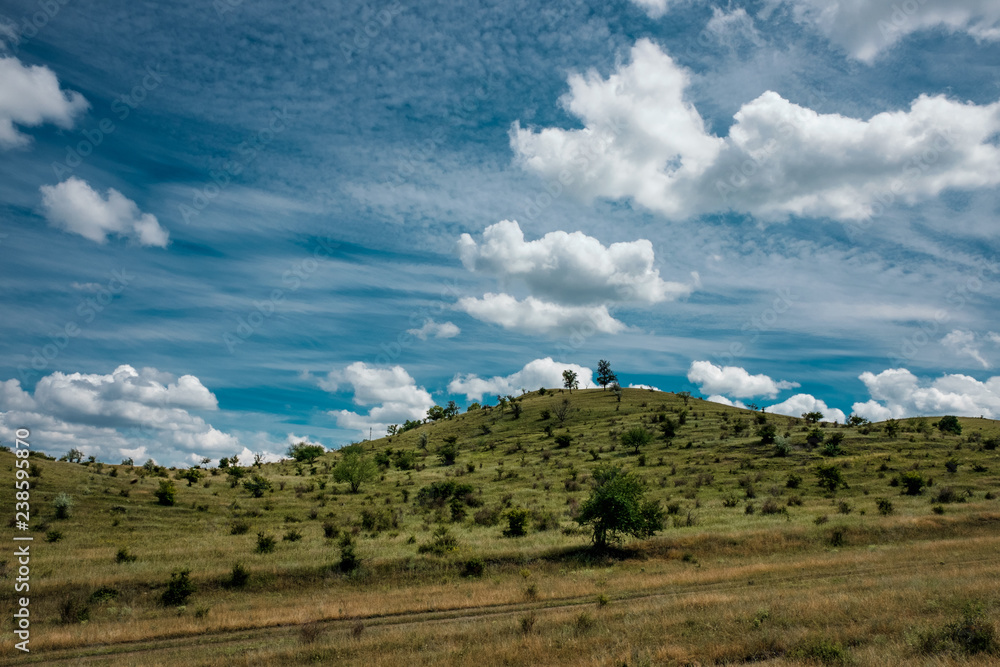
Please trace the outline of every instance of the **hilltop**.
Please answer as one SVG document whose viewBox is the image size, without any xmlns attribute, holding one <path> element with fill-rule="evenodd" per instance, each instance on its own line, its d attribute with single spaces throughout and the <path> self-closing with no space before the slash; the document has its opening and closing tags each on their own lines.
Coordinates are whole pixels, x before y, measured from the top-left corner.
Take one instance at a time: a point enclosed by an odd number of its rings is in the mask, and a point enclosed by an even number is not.
<svg viewBox="0 0 1000 667">
<path fill-rule="evenodd" d="M 968 656 L 947 630 L 968 609 L 974 622 L 994 629 L 1000 595 L 995 587 L 1000 519 L 1000 421 L 958 418 L 961 434 L 938 429 L 939 417 L 849 427 L 743 410 L 676 394 L 643 389 L 542 390 L 516 397 L 516 407 L 478 409 L 300 462 L 291 460 L 232 471 L 70 463 L 32 456 L 32 651 L 22 662 L 104 655 L 111 665 L 139 659 L 190 664 L 296 664 L 316 661 L 385 664 L 654 664 L 812 660 L 886 664 L 895 656 Z M 666 512 L 666 526 L 649 540 L 629 540 L 610 553 L 591 550 L 589 529 L 573 520 L 592 487 L 596 468 L 616 464 L 644 480 L 648 494 Z M 360 453 L 379 468 L 355 493 L 331 474 L 349 452 Z M 636 452 L 620 443 L 622 433 L 639 425 L 654 437 Z M 176 604 L 164 604 L 163 593 L 189 581 L 196 590 Z M 526 535 L 509 538 L 509 515 L 521 509 Z M 14 603 L 11 578 L 17 564 L 6 558 L 3 598 Z M 840 473 L 833 491 L 820 485 L 823 468 Z M 159 504 L 165 482 L 175 487 L 174 505 Z M 13 479 L 14 454 L 0 452 L 0 462 Z M 263 478 L 260 498 L 251 494 L 255 474 Z"/>
</svg>

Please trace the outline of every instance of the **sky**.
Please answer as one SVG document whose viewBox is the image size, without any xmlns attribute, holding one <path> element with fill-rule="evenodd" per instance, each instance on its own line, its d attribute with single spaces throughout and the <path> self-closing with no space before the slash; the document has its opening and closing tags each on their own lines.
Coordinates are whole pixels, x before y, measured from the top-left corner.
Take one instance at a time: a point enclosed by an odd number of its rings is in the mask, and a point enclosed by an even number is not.
<svg viewBox="0 0 1000 667">
<path fill-rule="evenodd" d="M 646 386 L 794 416 L 818 410 L 830 421 L 951 414 L 1000 418 L 1000 240 L 1000 6 L 991 0 L 689 2 L 673 0 L 432 3 L 229 0 L 157 3 L 74 0 L 4 0 L 0 16 L 0 442 L 29 428 L 32 447 L 58 456 L 73 448 L 111 463 L 126 458 L 183 466 L 227 456 L 278 458 L 302 440 L 334 449 L 425 414 L 433 404 L 495 402 L 498 395 L 561 385 L 566 368 L 592 387 L 598 360 L 608 359 L 623 386 Z"/>
</svg>

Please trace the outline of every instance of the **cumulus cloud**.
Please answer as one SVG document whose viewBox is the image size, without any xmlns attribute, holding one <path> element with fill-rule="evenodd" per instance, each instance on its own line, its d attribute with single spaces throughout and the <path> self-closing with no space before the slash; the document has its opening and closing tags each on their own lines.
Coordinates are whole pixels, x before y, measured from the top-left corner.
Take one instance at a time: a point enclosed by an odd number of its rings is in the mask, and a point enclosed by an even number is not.
<svg viewBox="0 0 1000 667">
<path fill-rule="evenodd" d="M 746 404 L 740 401 L 735 401 L 718 394 L 709 395 L 706 400 L 710 402 L 726 405 L 731 407 L 735 407 L 743 409 L 749 409 Z"/>
<path fill-rule="evenodd" d="M 941 339 L 941 344 L 958 355 L 967 356 L 975 360 L 985 369 L 989 369 L 991 365 L 984 357 L 982 353 L 975 333 L 971 331 L 957 329 L 950 332 Z M 990 340 L 995 340 L 989 336 L 997 336 L 991 332 L 986 336 Z"/>
<path fill-rule="evenodd" d="M 322 388 L 334 393 L 349 385 L 354 394 L 353 401 L 358 406 L 372 406 L 366 414 L 345 410 L 329 411 L 335 417 L 339 427 L 357 431 L 367 438 L 370 428 L 383 435 L 389 425 L 402 423 L 408 420 L 422 420 L 434 402 L 429 392 L 418 386 L 402 366 L 383 367 L 373 366 L 359 361 L 351 364 L 343 369 L 332 371 L 319 383 Z"/>
<path fill-rule="evenodd" d="M 786 4 L 791 6 L 796 22 L 814 27 L 834 44 L 842 48 L 853 58 L 869 63 L 911 33 L 939 27 L 949 31 L 966 33 L 978 40 L 1000 40 L 1000 6 L 993 0 L 950 0 L 946 2 L 929 3 L 925 0 L 902 2 L 898 0 L 874 0 L 843 2 L 830 2 L 826 0 L 772 0 L 771 5 Z"/>
<path fill-rule="evenodd" d="M 824 216 L 843 221 L 865 220 L 893 201 L 911 204 L 931 198 L 948 188 L 975 189 L 1000 184 L 1000 148 L 993 139 L 1000 130 L 1000 103 L 979 105 L 923 95 L 912 102 L 908 110 L 886 111 L 866 120 L 816 112 L 768 91 L 740 108 L 726 138 L 707 133 L 702 117 L 685 95 L 691 77 L 652 41 L 641 38 L 632 48 L 630 60 L 605 79 L 595 72 L 569 76 L 570 91 L 560 101 L 567 111 L 582 120 L 584 129 L 522 128 L 516 121 L 511 130 L 511 146 L 521 166 L 587 200 L 597 197 L 631 200 L 644 207 L 673 219 L 727 211 L 750 213 L 762 219 L 779 220 L 792 216 Z"/>
<path fill-rule="evenodd" d="M 878 374 L 867 372 L 858 377 L 865 384 L 872 399 L 866 402 L 853 404 L 853 412 L 872 421 L 923 415 L 932 416 L 950 414 L 961 416 L 984 416 L 988 418 L 1000 418 L 1000 377 L 995 376 L 981 382 L 970 376 L 959 374 L 944 375 L 924 386 L 914 374 L 903 368 L 885 370 Z"/>
<path fill-rule="evenodd" d="M 659 18 L 666 14 L 671 7 L 686 1 L 687 0 L 632 0 L 633 3 L 644 10 L 649 17 L 655 19 Z"/>
<path fill-rule="evenodd" d="M 841 410 L 834 408 L 829 408 L 824 401 L 816 398 L 809 394 L 797 394 L 782 402 L 765 408 L 766 412 L 782 415 L 797 417 L 809 412 L 819 412 L 823 414 L 822 421 L 842 423 L 846 422 L 846 416 Z"/>
<path fill-rule="evenodd" d="M 188 410 L 218 410 L 217 398 L 195 376 L 187 375 L 178 378 L 151 368 L 136 369 L 128 365 L 120 365 L 111 374 L 55 373 L 40 378 L 31 394 L 23 390 L 18 379 L 0 383 L 0 409 L 5 423 L 30 425 L 36 439 L 60 453 L 74 447 L 87 454 L 110 460 L 117 457 L 149 452 L 156 460 L 174 463 L 198 461 L 203 455 L 212 458 L 231 453 L 241 447 L 237 438 L 216 428 Z"/>
<path fill-rule="evenodd" d="M 658 391 L 663 391 L 657 387 L 651 385 L 641 384 L 629 384 L 628 387 L 629 388 L 645 389 L 660 392 Z"/>
<path fill-rule="evenodd" d="M 557 362 L 550 357 L 530 361 L 521 370 L 506 376 L 496 376 L 489 378 L 481 378 L 474 374 L 456 375 L 448 386 L 448 392 L 455 394 L 465 394 L 468 401 L 479 401 L 484 395 L 488 396 L 518 394 L 521 390 L 532 391 L 543 387 L 550 388 L 558 388 L 563 386 L 562 371 L 569 370 L 576 372 L 580 388 L 592 388 L 596 386 L 593 382 L 593 370 L 579 365 Z"/>
<path fill-rule="evenodd" d="M 18 131 L 15 125 L 33 127 L 49 122 L 65 129 L 72 128 L 75 118 L 90 106 L 79 92 L 61 90 L 57 75 L 45 66 L 25 66 L 17 57 L 0 57 L 0 148 L 10 148 L 27 145 L 31 138 Z"/>
<path fill-rule="evenodd" d="M 458 308 L 481 320 L 532 333 L 549 333 L 587 325 L 600 332 L 613 333 L 623 330 L 626 326 L 611 316 L 607 306 L 631 304 L 647 305 L 689 296 L 694 286 L 660 279 L 651 242 L 645 239 L 604 245 L 597 239 L 578 232 L 554 231 L 534 241 L 526 241 L 517 221 L 505 220 L 486 227 L 480 244 L 468 234 L 462 234 L 458 243 L 458 253 L 467 270 L 495 275 L 505 286 L 514 281 L 523 283 L 531 295 L 521 300 L 507 293 L 487 293 L 481 298 L 463 298 L 457 303 Z"/>
<path fill-rule="evenodd" d="M 427 319 L 420 328 L 408 329 L 407 333 L 415 336 L 421 340 L 425 340 L 430 337 L 437 338 L 451 338 L 459 335 L 461 331 L 459 327 L 450 321 L 442 323 L 438 323 L 431 319 Z"/>
<path fill-rule="evenodd" d="M 730 366 L 720 367 L 708 361 L 693 361 L 687 375 L 689 381 L 698 385 L 702 394 L 721 394 L 741 398 L 760 396 L 775 398 L 779 391 L 798 387 L 799 383 L 784 381 L 776 381 L 764 374 L 752 375 L 743 368 Z"/>
<path fill-rule="evenodd" d="M 553 334 L 572 329 L 592 327 L 595 331 L 603 333 L 616 333 L 625 329 L 625 325 L 610 315 L 607 306 L 567 306 L 546 302 L 530 296 L 521 301 L 507 294 L 486 293 L 482 298 L 464 297 L 458 301 L 457 307 L 477 319 L 499 325 L 505 328 L 533 334 Z"/>
<path fill-rule="evenodd" d="M 142 213 L 136 204 L 113 188 L 109 188 L 104 198 L 84 180 L 75 177 L 71 177 L 55 186 L 44 185 L 40 187 L 45 217 L 51 225 L 102 244 L 106 242 L 108 235 L 113 234 L 134 239 L 142 246 L 167 247 L 169 236 L 168 232 L 161 227 L 156 217 L 148 213 Z"/>
<path fill-rule="evenodd" d="M 745 9 L 741 8 L 728 12 L 718 7 L 714 7 L 712 17 L 706 25 L 706 31 L 718 41 L 732 49 L 737 49 L 743 46 L 759 46 L 765 43 L 756 27 L 753 18 L 748 15 Z"/>
</svg>

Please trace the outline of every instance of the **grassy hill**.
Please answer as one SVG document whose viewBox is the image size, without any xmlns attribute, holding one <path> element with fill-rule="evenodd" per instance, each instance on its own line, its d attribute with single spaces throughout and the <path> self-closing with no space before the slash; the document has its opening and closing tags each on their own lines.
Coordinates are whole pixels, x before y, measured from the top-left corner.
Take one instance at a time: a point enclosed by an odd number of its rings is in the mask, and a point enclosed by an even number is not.
<svg viewBox="0 0 1000 667">
<path fill-rule="evenodd" d="M 664 664 L 993 664 L 1000 599 L 1000 421 L 961 418 L 962 435 L 941 432 L 930 418 L 851 428 L 741 410 L 669 393 L 627 388 L 622 395 L 596 390 L 534 392 L 520 397 L 518 410 L 481 409 L 356 446 L 383 466 L 356 494 L 330 476 L 343 453 L 330 451 L 310 465 L 287 461 L 244 471 L 264 476 L 273 487 L 257 499 L 224 470 L 211 469 L 189 486 L 177 470 L 32 459 L 31 653 L 16 658 L 18 663 L 73 661 L 89 656 L 101 664 L 542 664 L 551 665 Z M 630 540 L 611 553 L 590 550 L 590 531 L 573 521 L 598 465 L 617 464 L 641 477 L 667 513 L 667 526 L 649 541 Z M 16 559 L 0 556 L 1 598 L 13 608 Z M 640 424 L 655 437 L 637 453 L 619 443 L 621 433 Z M 847 484 L 832 492 L 819 485 L 818 467 L 833 466 Z M 506 538 L 507 516 L 525 509 L 527 535 Z M 179 604 L 163 604 L 173 573 L 175 593 L 188 580 L 196 589 Z M 155 494 L 168 479 L 176 486 L 176 505 L 160 505 Z M 777 444 L 760 445 L 761 420 L 775 427 Z M 906 479 L 919 476 L 926 485 L 919 494 L 906 495 Z M 0 467 L 14 479 L 14 454 L 0 452 Z M 70 497 L 69 518 L 56 518 L 59 494 Z M 454 463 L 446 466 L 442 455 L 452 441 L 458 450 Z M 4 483 L 0 496 L 13 508 L 12 484 Z M 667 422 L 677 427 L 671 439 L 661 436 Z M 350 568 L 344 553 L 353 551 L 360 565 Z M 4 625 L 4 642 L 13 645 L 11 627 Z"/>
</svg>

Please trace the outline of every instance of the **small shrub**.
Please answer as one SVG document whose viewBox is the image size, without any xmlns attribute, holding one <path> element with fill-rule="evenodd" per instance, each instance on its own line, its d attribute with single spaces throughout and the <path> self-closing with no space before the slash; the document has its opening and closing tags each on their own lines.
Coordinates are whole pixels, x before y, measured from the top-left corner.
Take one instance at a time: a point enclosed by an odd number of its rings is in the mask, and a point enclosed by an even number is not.
<svg viewBox="0 0 1000 667">
<path fill-rule="evenodd" d="M 115 562 L 119 564 L 135 562 L 138 557 L 131 553 L 127 547 L 123 547 L 118 550 L 115 558 Z"/>
<path fill-rule="evenodd" d="M 941 504 L 960 502 L 964 500 L 952 487 L 944 487 L 935 496 L 934 501 Z"/>
<path fill-rule="evenodd" d="M 333 539 L 338 536 L 340 531 L 339 527 L 332 523 L 328 521 L 323 523 L 323 527 L 324 537 L 328 539 Z"/>
<path fill-rule="evenodd" d="M 236 589 L 245 587 L 249 581 L 250 577 L 250 571 L 241 563 L 237 562 L 233 567 L 229 576 L 223 582 L 223 587 Z"/>
<path fill-rule="evenodd" d="M 230 535 L 240 535 L 247 534 L 251 527 L 248 521 L 242 520 L 234 520 L 230 525 Z"/>
<path fill-rule="evenodd" d="M 794 473 L 791 473 L 786 480 L 785 486 L 790 489 L 796 489 L 800 486 L 802 481 L 802 477 Z"/>
<path fill-rule="evenodd" d="M 894 512 L 894 508 L 893 504 L 889 499 L 885 498 L 877 498 L 876 501 L 879 513 L 884 516 L 890 515 Z"/>
<path fill-rule="evenodd" d="M 282 539 L 286 541 L 294 542 L 299 541 L 303 538 L 302 533 L 295 529 L 289 529 L 285 534 Z"/>
<path fill-rule="evenodd" d="M 491 508 L 484 508 L 476 512 L 473 517 L 473 521 L 478 525 L 487 526 L 494 526 L 500 523 L 502 515 L 502 508 L 498 506 Z"/>
<path fill-rule="evenodd" d="M 62 531 L 55 529 L 51 529 L 46 534 L 46 542 L 52 543 L 60 541 L 63 537 Z"/>
<path fill-rule="evenodd" d="M 485 568 L 485 564 L 483 560 L 479 558 L 473 558 L 464 562 L 462 572 L 462 576 L 467 577 L 480 577 L 484 574 Z"/>
<path fill-rule="evenodd" d="M 90 607 L 80 599 L 76 597 L 68 597 L 60 606 L 60 621 L 64 624 L 71 624 L 87 622 L 90 617 Z"/>
<path fill-rule="evenodd" d="M 520 618 L 520 629 L 523 634 L 530 634 L 533 630 L 537 620 L 536 614 L 532 613 L 526 616 Z"/>
<path fill-rule="evenodd" d="M 903 492 L 907 495 L 917 495 L 921 494 L 923 489 L 927 484 L 922 475 L 915 471 L 906 471 L 900 475 L 899 480 L 903 487 Z"/>
<path fill-rule="evenodd" d="M 507 520 L 508 526 L 503 532 L 503 537 L 521 537 L 527 535 L 527 524 L 530 514 L 526 509 L 520 508 L 511 508 L 505 514 Z"/>
<path fill-rule="evenodd" d="M 73 504 L 72 499 L 66 493 L 61 493 L 54 499 L 53 504 L 55 511 L 55 518 L 61 520 L 70 518 L 70 511 Z"/>
<path fill-rule="evenodd" d="M 120 594 L 118 590 L 107 586 L 103 586 L 91 594 L 89 598 L 89 602 L 95 604 L 101 604 L 118 598 Z"/>
<path fill-rule="evenodd" d="M 929 631 L 918 636 L 917 647 L 920 652 L 926 654 L 949 652 L 971 655 L 985 653 L 1000 654 L 1000 646 L 993 625 L 984 618 L 981 606 L 968 603 L 963 611 L 962 618 L 937 631 Z"/>
<path fill-rule="evenodd" d="M 418 553 L 434 553 L 440 555 L 458 549 L 457 537 L 456 539 L 445 526 L 441 526 L 433 533 L 433 539 L 430 543 L 423 544 L 418 547 Z"/>
<path fill-rule="evenodd" d="M 845 538 L 846 528 L 834 528 L 830 535 L 829 544 L 834 547 L 842 547 L 845 543 Z"/>
<path fill-rule="evenodd" d="M 171 578 L 167 585 L 167 588 L 161 596 L 161 602 L 166 606 L 179 606 L 185 604 L 187 600 L 197 589 L 195 585 L 189 578 L 190 570 L 180 570 L 172 573 Z"/>
<path fill-rule="evenodd" d="M 355 544 L 350 534 L 344 533 L 341 538 L 340 542 L 341 556 L 338 566 L 341 572 L 348 573 L 352 572 L 358 569 L 360 565 L 360 558 L 356 555 Z"/>
<path fill-rule="evenodd" d="M 314 621 L 304 624 L 300 631 L 300 638 L 303 644 L 312 644 L 319 640 L 324 631 L 324 627 L 319 623 Z"/>
<path fill-rule="evenodd" d="M 574 624 L 574 630 L 576 634 L 583 634 L 592 629 L 595 623 L 592 617 L 586 612 L 581 612 L 576 618 Z"/>
<path fill-rule="evenodd" d="M 848 502 L 844 501 L 840 501 L 838 505 L 838 512 L 845 515 L 850 514 L 852 508 Z"/>
<path fill-rule="evenodd" d="M 263 554 L 272 553 L 276 547 L 276 541 L 274 537 L 266 534 L 263 532 L 258 532 L 257 537 L 257 541 L 255 551 L 259 554 Z"/>
<path fill-rule="evenodd" d="M 159 483 L 159 489 L 153 493 L 157 499 L 158 504 L 165 506 L 174 506 L 176 503 L 176 488 L 173 483 L 167 480 L 164 480 Z"/>
<path fill-rule="evenodd" d="M 768 498 L 761 506 L 761 514 L 770 515 L 781 513 L 786 510 L 778 504 L 776 500 L 772 498 Z"/>
</svg>

